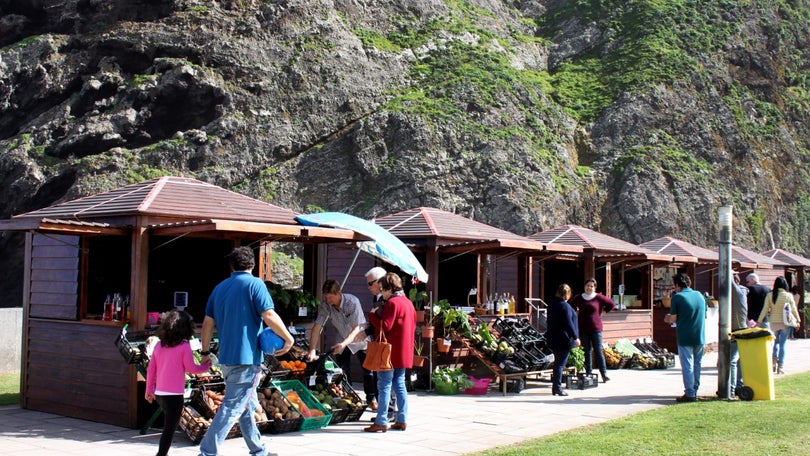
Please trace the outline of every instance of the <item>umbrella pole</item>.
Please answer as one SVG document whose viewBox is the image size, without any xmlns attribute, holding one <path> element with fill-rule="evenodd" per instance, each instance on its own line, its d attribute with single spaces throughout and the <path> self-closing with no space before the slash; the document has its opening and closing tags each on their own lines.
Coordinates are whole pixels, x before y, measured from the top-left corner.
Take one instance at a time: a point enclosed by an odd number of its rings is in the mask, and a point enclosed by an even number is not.
<svg viewBox="0 0 810 456">
<path fill-rule="evenodd" d="M 341 290 L 342 290 L 348 278 L 348 277 L 352 270 L 355 264 L 360 253 L 360 250 L 358 249 L 356 254 L 350 266 L 347 271 L 345 276 L 341 284 Z"/>
<path fill-rule="evenodd" d="M 428 342 L 428 365 L 427 382 L 427 386 L 426 391 L 429 392 L 433 391 L 432 373 L 433 369 L 433 361 L 432 352 L 434 338 L 430 338 Z M 428 309 L 430 320 L 431 322 L 433 316 L 432 314 L 433 310 L 432 295 L 432 291 L 429 291 Z"/>
</svg>

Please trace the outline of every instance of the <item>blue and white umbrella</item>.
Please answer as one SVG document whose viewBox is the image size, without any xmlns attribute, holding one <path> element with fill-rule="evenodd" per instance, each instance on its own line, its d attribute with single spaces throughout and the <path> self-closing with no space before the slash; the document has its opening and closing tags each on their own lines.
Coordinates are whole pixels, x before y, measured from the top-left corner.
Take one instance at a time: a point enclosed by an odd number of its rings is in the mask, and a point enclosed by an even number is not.
<svg viewBox="0 0 810 456">
<path fill-rule="evenodd" d="M 428 282 L 428 274 L 408 247 L 398 238 L 385 229 L 373 222 L 349 214 L 338 212 L 323 212 L 296 216 L 296 220 L 300 223 L 307 226 L 328 226 L 336 228 L 348 229 L 372 239 L 368 241 L 362 241 L 357 243 L 360 250 L 398 267 L 404 272 L 412 276 L 421 282 Z"/>
</svg>

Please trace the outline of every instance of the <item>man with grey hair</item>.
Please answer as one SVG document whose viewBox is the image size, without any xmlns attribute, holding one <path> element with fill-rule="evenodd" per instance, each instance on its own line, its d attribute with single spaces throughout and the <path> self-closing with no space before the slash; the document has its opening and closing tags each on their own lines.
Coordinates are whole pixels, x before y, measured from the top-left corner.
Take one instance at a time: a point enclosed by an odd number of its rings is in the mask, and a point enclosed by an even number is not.
<svg viewBox="0 0 810 456">
<path fill-rule="evenodd" d="M 766 286 L 761 284 L 758 275 L 755 273 L 749 273 L 746 278 L 746 284 L 749 291 L 747 299 L 748 308 L 747 311 L 747 316 L 749 320 L 757 321 L 763 309 L 766 297 L 771 290 Z M 767 315 L 761 326 L 765 328 L 769 328 L 769 321 Z"/>
<path fill-rule="evenodd" d="M 367 271 L 365 275 L 368 288 L 373 297 L 373 306 L 379 305 L 381 309 L 384 304 L 382 296 L 382 290 L 379 281 L 388 273 L 384 268 L 377 266 Z M 388 411 L 388 417 L 390 422 L 394 422 L 396 417 L 396 397 L 392 394 L 389 404 Z M 376 337 L 376 329 L 370 324 L 366 327 L 366 332 L 370 338 Z M 378 407 L 375 393 L 375 399 L 369 403 L 370 408 L 375 412 Z M 374 378 L 375 392 L 376 394 L 377 372 L 373 373 Z"/>
</svg>

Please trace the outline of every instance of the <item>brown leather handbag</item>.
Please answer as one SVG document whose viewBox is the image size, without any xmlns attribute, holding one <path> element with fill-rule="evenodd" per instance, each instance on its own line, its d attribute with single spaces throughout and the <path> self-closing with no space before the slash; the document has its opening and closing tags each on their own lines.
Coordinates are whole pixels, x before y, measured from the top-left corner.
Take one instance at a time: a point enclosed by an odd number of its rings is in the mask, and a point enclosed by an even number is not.
<svg viewBox="0 0 810 456">
<path fill-rule="evenodd" d="M 384 371 L 393 369 L 391 362 L 391 354 L 392 346 L 387 340 L 383 331 L 379 331 L 380 335 L 379 341 L 369 341 L 367 344 L 366 357 L 363 363 L 363 368 L 372 371 Z"/>
</svg>

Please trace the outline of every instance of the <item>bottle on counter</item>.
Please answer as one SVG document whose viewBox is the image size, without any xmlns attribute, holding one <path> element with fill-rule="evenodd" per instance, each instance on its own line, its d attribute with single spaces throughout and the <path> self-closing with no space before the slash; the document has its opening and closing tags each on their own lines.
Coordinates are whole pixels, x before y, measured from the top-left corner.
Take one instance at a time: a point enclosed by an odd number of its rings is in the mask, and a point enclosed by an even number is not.
<svg viewBox="0 0 810 456">
<path fill-rule="evenodd" d="M 122 305 L 120 293 L 115 293 L 113 296 L 113 321 L 120 321 L 122 318 Z"/>
<path fill-rule="evenodd" d="M 510 292 L 509 297 L 508 306 L 510 315 L 511 314 L 515 314 L 516 312 L 516 303 L 514 295 L 513 296 Z"/>
<path fill-rule="evenodd" d="M 114 308 L 112 302 L 110 294 L 107 294 L 105 300 L 103 304 L 103 310 L 102 321 L 112 321 L 113 319 Z"/>
<path fill-rule="evenodd" d="M 129 322 L 131 318 L 130 296 L 128 293 L 124 298 L 122 306 L 123 312 L 123 321 L 128 322 Z"/>
</svg>

